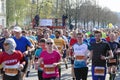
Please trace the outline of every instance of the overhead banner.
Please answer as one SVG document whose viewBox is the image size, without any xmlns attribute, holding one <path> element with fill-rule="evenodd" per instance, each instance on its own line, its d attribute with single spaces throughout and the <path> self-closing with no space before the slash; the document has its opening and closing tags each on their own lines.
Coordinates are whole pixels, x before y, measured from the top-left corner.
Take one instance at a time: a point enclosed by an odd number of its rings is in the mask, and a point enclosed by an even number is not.
<svg viewBox="0 0 120 80">
<path fill-rule="evenodd" d="M 40 19 L 40 26 L 52 26 L 52 19 Z"/>
</svg>

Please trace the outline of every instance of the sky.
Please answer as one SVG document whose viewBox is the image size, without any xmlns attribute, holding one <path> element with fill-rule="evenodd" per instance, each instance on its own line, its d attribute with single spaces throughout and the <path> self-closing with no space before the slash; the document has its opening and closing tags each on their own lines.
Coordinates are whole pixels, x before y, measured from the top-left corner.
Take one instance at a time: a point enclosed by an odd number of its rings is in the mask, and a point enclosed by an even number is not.
<svg viewBox="0 0 120 80">
<path fill-rule="evenodd" d="M 111 11 L 120 12 L 120 0 L 97 0 L 100 6 L 105 7 L 109 7 L 107 8 L 111 9 Z"/>
</svg>

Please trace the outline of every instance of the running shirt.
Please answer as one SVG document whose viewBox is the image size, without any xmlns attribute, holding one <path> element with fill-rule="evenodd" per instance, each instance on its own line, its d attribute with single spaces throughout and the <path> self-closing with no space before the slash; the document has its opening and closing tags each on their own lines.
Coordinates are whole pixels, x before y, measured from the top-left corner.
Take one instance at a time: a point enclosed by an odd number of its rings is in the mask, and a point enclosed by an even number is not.
<svg viewBox="0 0 120 80">
<path fill-rule="evenodd" d="M 71 38 L 69 35 L 67 38 L 68 40 L 68 44 L 70 42 Z"/>
<path fill-rule="evenodd" d="M 43 71 L 44 63 L 42 62 L 38 68 L 38 58 L 40 57 L 41 53 L 43 50 L 42 48 L 37 48 L 35 52 L 35 56 L 36 60 L 35 63 L 35 69 L 38 69 L 39 71 Z"/>
<path fill-rule="evenodd" d="M 120 44 L 119 43 L 114 41 L 115 42 L 109 42 L 109 44 L 113 52 L 114 58 L 114 59 L 117 58 L 116 50 L 119 48 L 120 48 Z"/>
<path fill-rule="evenodd" d="M 92 61 L 92 65 L 95 66 L 106 66 L 106 60 L 101 60 L 101 55 L 106 56 L 107 56 L 107 51 L 110 50 L 111 50 L 111 49 L 108 43 L 103 41 L 99 42 L 101 43 L 95 43 L 97 42 L 91 43 L 91 47 L 90 45 L 92 51 L 93 51 Z"/>
<path fill-rule="evenodd" d="M 23 54 L 19 51 L 15 51 L 14 53 L 10 55 L 5 52 L 4 51 L 1 55 L 0 53 L 0 64 L 4 65 L 3 66 L 3 71 L 5 71 L 5 74 L 10 76 L 14 76 L 18 74 L 19 66 L 23 59 Z M 12 71 L 11 72 L 11 70 L 12 70 Z"/>
<path fill-rule="evenodd" d="M 40 55 L 42 51 L 42 48 L 37 48 L 35 52 L 35 57 L 39 58 Z"/>
<path fill-rule="evenodd" d="M 56 63 L 60 61 L 61 57 L 59 53 L 55 51 L 51 52 L 53 53 L 48 53 L 47 51 L 43 51 L 40 56 L 41 59 L 42 57 L 44 65 L 43 74 L 43 78 L 48 78 L 55 77 L 59 77 L 58 67 L 57 66 L 55 67 L 54 68 L 53 63 Z"/>
<path fill-rule="evenodd" d="M 77 39 L 75 38 L 71 38 L 69 44 L 70 52 L 70 56 L 74 55 L 73 54 L 72 47 L 76 42 L 77 44 Z"/>
<path fill-rule="evenodd" d="M 63 34 L 62 38 L 68 45 L 68 40 L 66 36 L 65 37 Z"/>
<path fill-rule="evenodd" d="M 31 42 L 25 37 L 23 36 L 19 39 L 18 39 L 15 37 L 12 38 L 15 40 L 15 41 L 17 45 L 16 50 L 20 50 L 22 53 L 26 51 L 27 50 L 27 46 L 32 46 Z"/>
<path fill-rule="evenodd" d="M 61 53 L 62 53 L 62 49 L 63 49 L 65 45 L 65 41 L 61 38 L 57 39 L 55 37 L 54 42 L 60 52 Z"/>
<path fill-rule="evenodd" d="M 88 49 L 88 46 L 87 45 L 83 43 L 84 44 L 79 44 L 77 43 L 73 45 L 73 51 L 75 59 L 74 62 L 74 68 L 79 68 L 86 67 L 87 66 L 86 61 Z"/>
<path fill-rule="evenodd" d="M 36 36 L 32 36 L 34 35 L 30 36 L 27 36 L 35 42 L 37 42 Z"/>
<path fill-rule="evenodd" d="M 76 42 L 77 44 L 77 39 L 75 38 L 71 38 L 70 41 L 70 46 L 73 46 Z"/>
</svg>

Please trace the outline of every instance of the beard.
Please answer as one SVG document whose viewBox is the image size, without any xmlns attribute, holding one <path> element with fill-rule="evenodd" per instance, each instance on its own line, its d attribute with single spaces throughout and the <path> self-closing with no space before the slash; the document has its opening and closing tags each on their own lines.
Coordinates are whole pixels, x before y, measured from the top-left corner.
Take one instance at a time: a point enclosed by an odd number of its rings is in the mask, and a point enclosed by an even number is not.
<svg viewBox="0 0 120 80">
<path fill-rule="evenodd" d="M 96 39 L 96 42 L 101 42 L 101 39 Z"/>
</svg>

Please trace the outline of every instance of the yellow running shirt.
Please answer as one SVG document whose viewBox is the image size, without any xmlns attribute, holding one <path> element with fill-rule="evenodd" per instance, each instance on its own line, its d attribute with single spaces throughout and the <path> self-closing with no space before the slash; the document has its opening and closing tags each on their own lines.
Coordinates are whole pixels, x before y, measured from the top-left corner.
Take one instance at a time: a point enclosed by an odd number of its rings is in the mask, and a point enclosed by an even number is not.
<svg viewBox="0 0 120 80">
<path fill-rule="evenodd" d="M 56 39 L 55 37 L 54 42 L 60 52 L 61 54 L 62 52 L 62 50 L 65 46 L 65 42 L 62 38 Z"/>
</svg>

